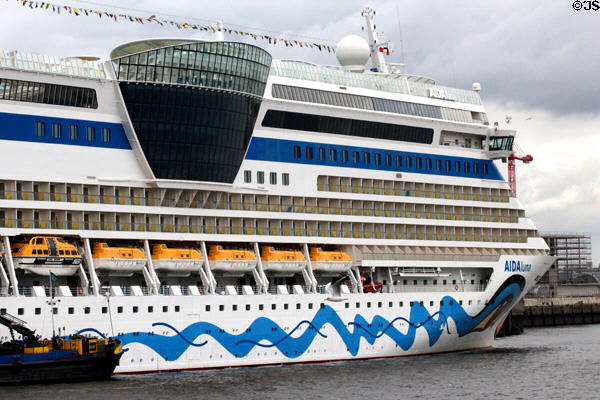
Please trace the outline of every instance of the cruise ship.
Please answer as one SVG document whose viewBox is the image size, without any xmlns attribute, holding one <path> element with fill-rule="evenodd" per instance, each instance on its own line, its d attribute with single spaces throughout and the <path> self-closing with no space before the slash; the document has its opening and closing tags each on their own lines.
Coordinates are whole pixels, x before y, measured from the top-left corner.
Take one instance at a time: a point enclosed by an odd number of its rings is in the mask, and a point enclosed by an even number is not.
<svg viewBox="0 0 600 400">
<path fill-rule="evenodd" d="M 470 90 L 437 85 L 432 79 L 403 72 L 402 67 L 385 61 L 389 46 L 373 25 L 373 10 L 362 11 L 367 39 L 352 34 L 340 40 L 335 51 L 340 66 L 323 66 L 301 61 L 273 60 L 269 52 L 252 44 L 225 41 L 220 27 L 211 40 L 165 38 L 134 41 L 117 46 L 105 62 L 88 57 L 61 58 L 0 50 L 0 229 L 2 260 L 0 271 L 0 311 L 25 321 L 42 337 L 77 335 L 120 338 L 125 351 L 116 373 L 132 373 L 364 359 L 438 353 L 490 347 L 496 330 L 511 309 L 552 264 L 547 246 L 494 162 L 509 157 L 516 133 L 508 124 L 489 122 L 475 82 Z M 1 328 L 0 341 L 9 338 L 9 331 Z"/>
</svg>

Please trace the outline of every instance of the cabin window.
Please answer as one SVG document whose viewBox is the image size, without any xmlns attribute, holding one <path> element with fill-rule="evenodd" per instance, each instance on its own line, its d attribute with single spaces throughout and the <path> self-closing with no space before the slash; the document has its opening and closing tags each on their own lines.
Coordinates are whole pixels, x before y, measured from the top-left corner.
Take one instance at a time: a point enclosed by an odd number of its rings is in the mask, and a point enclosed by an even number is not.
<svg viewBox="0 0 600 400">
<path fill-rule="evenodd" d="M 395 163 L 396 167 L 401 167 L 402 165 L 402 157 L 400 155 L 396 155 L 395 158 Z"/>
<path fill-rule="evenodd" d="M 437 171 L 441 171 L 442 167 L 441 166 L 441 161 L 440 159 L 436 159 L 436 169 Z"/>
<path fill-rule="evenodd" d="M 259 309 L 260 311 L 264 310 L 264 305 L 263 304 L 259 304 Z"/>
<path fill-rule="evenodd" d="M 262 171 L 257 171 L 257 183 L 260 184 L 264 184 L 264 172 Z"/>
<path fill-rule="evenodd" d="M 95 139 L 95 127 L 86 127 L 86 139 L 89 141 L 94 141 Z"/>
<path fill-rule="evenodd" d="M 378 308 L 382 308 L 382 302 L 378 302 Z"/>
<path fill-rule="evenodd" d="M 426 159 L 426 166 L 428 170 L 431 170 L 432 168 L 432 159 L 428 159 L 430 158 Z"/>
<path fill-rule="evenodd" d="M 69 307 L 68 310 L 68 314 L 74 314 L 74 307 Z"/>
<path fill-rule="evenodd" d="M 333 149 L 330 149 L 330 155 L 329 159 L 334 162 L 337 161 L 337 150 Z"/>
<path fill-rule="evenodd" d="M 301 304 L 299 303 L 296 304 L 296 309 L 299 310 L 301 309 Z"/>
<path fill-rule="evenodd" d="M 320 307 L 322 310 L 325 306 L 325 304 L 323 303 L 322 304 L 321 302 Z"/>
<path fill-rule="evenodd" d="M 416 160 L 416 168 L 418 169 L 422 169 L 422 159 L 421 157 L 417 157 Z"/>
<path fill-rule="evenodd" d="M 282 173 L 282 184 L 285 186 L 289 186 L 289 173 Z"/>
<path fill-rule="evenodd" d="M 78 126 L 76 125 L 69 125 L 69 139 L 73 140 L 77 140 L 78 138 Z"/>
<path fill-rule="evenodd" d="M 367 308 L 370 308 L 371 306 L 371 302 L 367 302 Z"/>
<path fill-rule="evenodd" d="M 463 305 L 463 300 L 459 300 L 459 305 L 463 306 L 461 305 Z"/>
<path fill-rule="evenodd" d="M 401 300 L 399 303 L 400 308 L 401 307 L 403 307 L 403 303 Z"/>
<path fill-rule="evenodd" d="M 237 311 L 238 308 L 237 305 L 232 305 L 232 311 Z M 177 308 L 179 306 L 176 306 L 176 311 L 178 311 Z"/>
<path fill-rule="evenodd" d="M 468 305 L 472 305 L 472 300 L 468 300 Z"/>
<path fill-rule="evenodd" d="M 348 162 L 349 153 L 348 150 L 342 150 L 342 162 L 344 163 Z"/>
<path fill-rule="evenodd" d="M 43 251 L 44 255 L 49 255 L 49 250 L 45 249 Z"/>
<path fill-rule="evenodd" d="M 276 304 L 272 304 L 271 306 L 272 310 L 276 310 Z"/>
<path fill-rule="evenodd" d="M 205 307 L 205 311 L 208 312 L 210 312 L 210 305 L 206 305 Z"/>
<path fill-rule="evenodd" d="M 406 158 L 406 168 L 412 168 L 412 157 L 408 156 Z"/>
<path fill-rule="evenodd" d="M 284 310 L 288 310 L 288 304 L 284 304 Z"/>
<path fill-rule="evenodd" d="M 470 173 L 470 164 L 469 162 L 465 162 L 464 167 L 464 172 L 468 174 Z"/>
<path fill-rule="evenodd" d="M 363 155 L 363 159 L 365 164 L 370 164 L 371 160 L 371 154 L 367 152 L 364 152 Z"/>
<path fill-rule="evenodd" d="M 108 311 L 108 307 L 104 306 L 103 305 L 101 312 L 103 313 L 101 314 L 106 314 Z"/>
<path fill-rule="evenodd" d="M 62 125 L 58 123 L 53 123 L 52 126 L 52 137 L 55 138 L 61 138 L 62 134 Z"/>
<path fill-rule="evenodd" d="M 36 122 L 36 136 L 39 137 L 44 137 L 45 135 L 45 123 L 43 122 Z"/>
<path fill-rule="evenodd" d="M 168 313 L 168 305 L 167 307 L 166 305 L 162 307 L 162 311 L 166 313 L 167 311 Z"/>
<path fill-rule="evenodd" d="M 390 301 L 388 304 L 388 307 L 391 307 L 389 308 L 393 307 L 393 302 Z"/>
<path fill-rule="evenodd" d="M 357 301 L 356 306 L 357 309 L 360 308 L 360 302 L 358 302 Z"/>
<path fill-rule="evenodd" d="M 321 161 L 325 160 L 325 148 L 319 148 L 318 156 Z"/>
<path fill-rule="evenodd" d="M 434 302 L 432 301 L 430 301 L 430 306 L 433 306 L 434 304 Z"/>
<path fill-rule="evenodd" d="M 451 307 L 454 303 L 454 301 L 452 300 L 451 301 L 450 299 L 449 304 Z"/>
<path fill-rule="evenodd" d="M 455 161 L 455 172 L 460 172 L 460 163 L 459 161 Z"/>
<path fill-rule="evenodd" d="M 410 307 L 413 307 L 414 306 L 414 302 L 412 300 L 410 303 Z"/>
<path fill-rule="evenodd" d="M 440 302 L 440 306 L 443 306 L 444 305 L 444 301 L 442 299 Z"/>
<path fill-rule="evenodd" d="M 294 146 L 294 158 L 299 159 L 301 158 L 301 147 L 299 146 Z"/>
<path fill-rule="evenodd" d="M 361 161 L 360 160 L 359 152 L 355 151 L 352 154 L 353 158 L 353 162 L 356 164 L 357 164 Z"/>
<path fill-rule="evenodd" d="M 443 285 L 446 285 L 447 284 L 447 280 L 443 280 Z"/>
<path fill-rule="evenodd" d="M 306 159 L 308 160 L 312 160 L 313 158 L 313 148 L 311 147 L 306 147 L 305 151 L 306 155 Z"/>
<path fill-rule="evenodd" d="M 64 250 L 59 250 L 59 255 L 64 255 Z"/>
<path fill-rule="evenodd" d="M 148 306 L 147 308 L 147 312 L 150 313 L 154 312 L 153 311 L 153 306 Z"/>
<path fill-rule="evenodd" d="M 132 308 L 132 312 L 134 313 L 138 313 L 138 306 L 133 306 Z"/>
<path fill-rule="evenodd" d="M 24 315 L 24 308 L 18 308 L 18 315 Z"/>
<path fill-rule="evenodd" d="M 390 154 L 386 154 L 385 157 L 385 162 L 386 166 L 391 166 L 392 160 L 391 162 L 392 158 Z"/>
<path fill-rule="evenodd" d="M 251 183 L 251 171 L 249 170 L 245 170 L 244 173 L 244 182 L 247 183 Z"/>
<path fill-rule="evenodd" d="M 122 306 L 118 306 L 117 308 L 117 312 L 120 313 L 124 312 L 123 311 L 123 307 Z"/>
<path fill-rule="evenodd" d="M 374 159 L 375 165 L 381 165 L 381 154 L 377 153 L 374 154 Z"/>
<path fill-rule="evenodd" d="M 450 172 L 451 170 L 451 162 L 450 160 L 446 160 L 445 164 L 446 164 L 445 168 L 447 172 Z"/>
<path fill-rule="evenodd" d="M 350 305 L 349 303 L 345 303 L 345 308 L 347 308 L 348 309 Z"/>
<path fill-rule="evenodd" d="M 473 173 L 476 175 L 480 174 L 479 173 L 479 165 L 478 163 L 474 163 L 473 166 Z"/>
<path fill-rule="evenodd" d="M 420 306 L 423 306 L 423 301 L 421 301 L 419 302 Z"/>
<path fill-rule="evenodd" d="M 313 303 L 308 303 L 308 307 L 309 309 L 313 309 Z"/>
</svg>

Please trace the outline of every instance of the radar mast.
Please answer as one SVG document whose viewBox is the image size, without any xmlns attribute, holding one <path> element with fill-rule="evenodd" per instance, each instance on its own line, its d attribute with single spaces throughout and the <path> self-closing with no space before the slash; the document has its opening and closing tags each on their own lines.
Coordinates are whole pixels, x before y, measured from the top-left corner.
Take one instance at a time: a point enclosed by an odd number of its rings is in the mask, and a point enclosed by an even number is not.
<svg viewBox="0 0 600 400">
<path fill-rule="evenodd" d="M 373 19 L 375 11 L 368 7 L 362 10 L 361 15 L 365 18 L 366 28 L 368 35 L 369 46 L 371 55 L 371 61 L 376 72 L 388 74 L 390 73 L 390 68 L 384 57 L 384 51 L 388 56 L 391 51 L 391 42 L 383 39 L 383 34 L 377 34 Z"/>
</svg>

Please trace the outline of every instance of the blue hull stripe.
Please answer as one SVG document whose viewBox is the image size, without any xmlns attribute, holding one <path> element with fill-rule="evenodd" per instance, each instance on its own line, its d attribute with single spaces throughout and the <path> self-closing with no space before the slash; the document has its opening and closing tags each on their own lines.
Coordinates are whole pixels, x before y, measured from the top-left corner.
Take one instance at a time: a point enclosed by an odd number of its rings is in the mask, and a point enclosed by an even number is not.
<svg viewBox="0 0 600 400">
<path fill-rule="evenodd" d="M 0 140 L 10 140 L 41 143 L 71 145 L 106 148 L 121 149 L 131 149 L 122 125 L 117 123 L 113 123 L 74 119 L 70 119 L 31 115 L 4 113 L 0 113 Z M 61 138 L 56 138 L 52 136 L 52 124 L 61 124 Z M 45 126 L 44 136 L 36 136 L 36 122 L 43 122 Z M 70 125 L 74 125 L 78 126 L 78 135 L 77 139 L 70 139 L 69 133 Z M 86 127 L 95 127 L 95 140 L 87 140 L 86 135 Z M 102 128 L 110 128 L 110 140 L 107 142 L 102 141 Z"/>
<path fill-rule="evenodd" d="M 424 153 L 406 152 L 371 148 L 288 140 L 259 137 L 253 137 L 250 143 L 246 158 L 252 160 L 341 167 L 363 169 L 436 175 L 497 180 L 505 180 L 492 161 L 473 158 L 447 156 Z M 306 147 L 313 147 L 313 159 L 306 159 Z M 353 159 L 353 152 L 360 152 L 359 162 L 355 163 Z M 396 156 L 402 156 L 402 164 L 397 167 L 395 163 Z M 370 153 L 370 163 L 365 163 L 364 153 Z M 348 151 L 348 160 L 344 162 L 342 156 L 343 151 Z M 436 169 L 436 160 L 441 160 L 441 170 Z M 421 167 L 417 168 L 417 158 L 422 158 Z M 386 155 L 392 159 L 390 165 L 386 165 Z M 406 158 L 411 157 L 411 167 L 407 166 Z M 479 164 L 477 174 L 474 173 L 474 164 Z M 465 172 L 465 164 L 469 162 L 469 173 Z M 451 167 L 448 172 L 445 165 L 448 160 Z M 298 154 L 294 147 L 299 147 L 300 151 L 299 157 L 294 157 Z M 456 162 L 460 162 L 460 170 L 456 170 Z M 335 156 L 331 157 L 331 150 L 336 150 Z M 376 166 L 376 157 L 380 158 L 380 162 Z M 320 156 L 324 151 L 324 159 L 320 160 Z M 430 162 L 431 168 L 428 168 L 428 158 Z M 484 173 L 487 168 L 487 174 Z"/>
</svg>

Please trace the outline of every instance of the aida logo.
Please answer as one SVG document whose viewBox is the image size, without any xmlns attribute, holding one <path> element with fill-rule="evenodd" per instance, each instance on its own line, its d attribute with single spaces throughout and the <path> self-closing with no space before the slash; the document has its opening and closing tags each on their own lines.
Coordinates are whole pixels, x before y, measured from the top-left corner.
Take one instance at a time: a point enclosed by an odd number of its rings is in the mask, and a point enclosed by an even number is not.
<svg viewBox="0 0 600 400">
<path fill-rule="evenodd" d="M 531 269 L 531 264 L 527 264 L 523 262 L 519 261 L 511 260 L 507 260 L 505 263 L 505 267 L 504 271 L 507 272 L 529 272 Z"/>
</svg>

